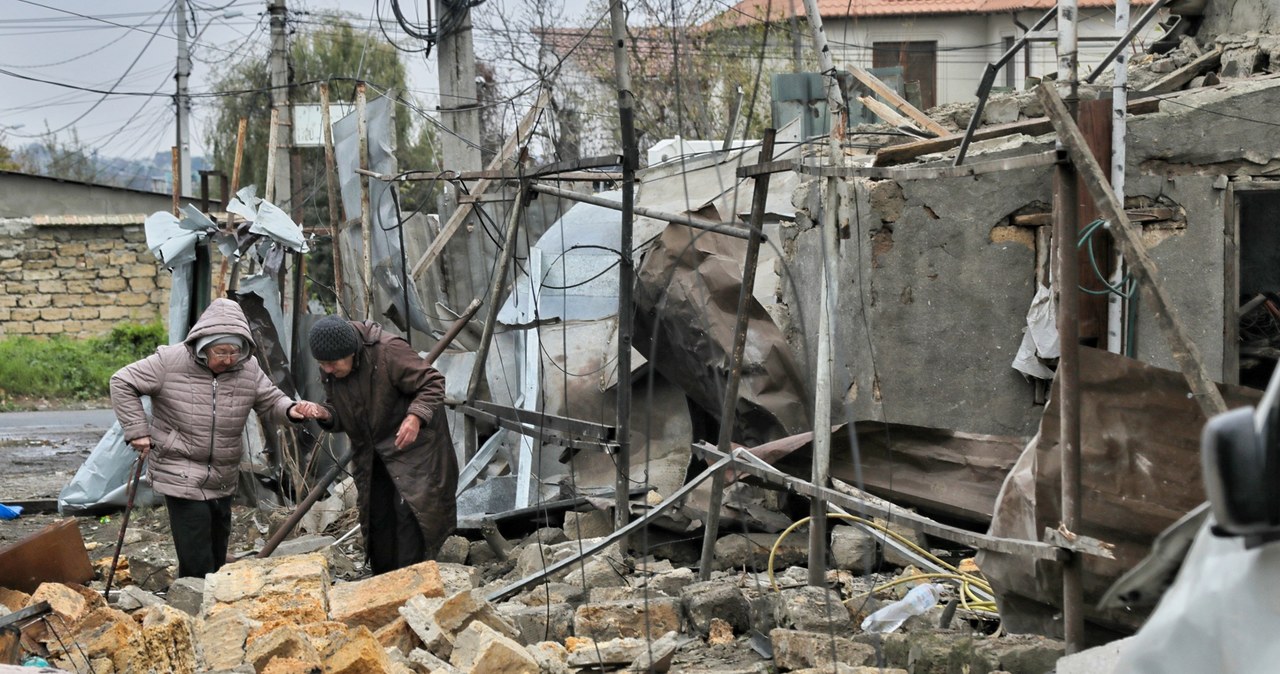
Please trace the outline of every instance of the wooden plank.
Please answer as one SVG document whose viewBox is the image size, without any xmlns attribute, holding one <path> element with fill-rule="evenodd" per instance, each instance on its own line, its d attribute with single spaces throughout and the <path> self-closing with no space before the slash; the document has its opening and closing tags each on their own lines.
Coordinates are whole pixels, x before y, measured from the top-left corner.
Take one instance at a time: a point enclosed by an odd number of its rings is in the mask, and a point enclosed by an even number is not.
<svg viewBox="0 0 1280 674">
<path fill-rule="evenodd" d="M 806 164 L 797 160 L 779 160 L 738 168 L 738 177 L 748 177 L 785 171 L 794 171 L 808 175 L 830 178 L 847 178 L 851 177 L 882 178 L 901 180 L 919 180 L 975 176 L 981 174 L 1047 166 L 1054 164 L 1055 156 L 1051 150 L 1041 153 L 966 164 L 960 166 L 894 167 L 843 166 L 818 166 Z"/>
<path fill-rule="evenodd" d="M 1111 223 L 1110 230 L 1143 291 L 1143 295 L 1166 337 L 1171 354 L 1185 377 L 1192 393 L 1207 417 L 1227 411 L 1226 404 L 1214 381 L 1209 375 L 1197 346 L 1190 338 L 1171 299 L 1160 284 L 1158 267 L 1148 252 L 1139 232 L 1133 226 L 1107 181 L 1103 171 L 1090 152 L 1086 141 L 1051 83 L 1044 83 L 1038 88 L 1037 92 L 1082 180 L 1102 213 Z"/>
<path fill-rule="evenodd" d="M 895 90 L 885 85 L 883 81 L 866 71 L 856 66 L 850 65 L 845 67 L 859 81 L 885 100 L 899 112 L 914 121 L 922 128 L 938 135 L 947 135 L 948 131 L 917 108 L 897 94 Z"/>
<path fill-rule="evenodd" d="M 894 126 L 905 126 L 911 128 L 917 128 L 917 124 L 912 120 L 902 115 L 886 104 L 881 102 L 870 96 L 861 96 L 857 99 L 874 114 L 883 121 Z"/>
<path fill-rule="evenodd" d="M 1203 73 L 1215 68 L 1221 63 L 1222 47 L 1216 47 L 1180 68 L 1171 72 L 1164 77 L 1137 91 L 1136 96 L 1164 94 L 1180 89 L 1196 77 Z"/>
<path fill-rule="evenodd" d="M 411 269 L 411 274 L 415 280 L 419 279 L 423 271 L 437 259 L 445 247 L 474 209 L 474 203 L 460 203 L 427 250 Z M 536 102 L 525 115 L 514 134 L 507 140 L 486 169 L 497 172 L 514 153 L 519 143 L 527 141 L 529 132 L 549 100 L 549 92 L 544 89 Z M 487 179 L 480 179 L 470 192 L 474 197 L 487 191 L 494 181 Z"/>
<path fill-rule="evenodd" d="M 94 573 L 76 519 L 64 519 L 54 523 L 0 551 L 0 587 L 6 587 L 28 593 L 34 592 L 42 582 L 59 582 L 77 584 L 84 584 L 93 578 Z"/>
<path fill-rule="evenodd" d="M 882 148 L 876 154 L 873 166 L 889 166 L 911 160 L 920 155 L 944 151 L 960 145 L 964 137 L 964 131 L 936 138 L 921 140 Z M 973 135 L 973 141 L 985 140 L 1020 133 L 1033 136 L 1053 132 L 1052 122 L 1045 116 L 1008 123 L 979 128 Z M 1147 98 L 1128 102 L 1127 112 L 1132 115 L 1145 114 L 1158 111 L 1159 99 Z"/>
</svg>

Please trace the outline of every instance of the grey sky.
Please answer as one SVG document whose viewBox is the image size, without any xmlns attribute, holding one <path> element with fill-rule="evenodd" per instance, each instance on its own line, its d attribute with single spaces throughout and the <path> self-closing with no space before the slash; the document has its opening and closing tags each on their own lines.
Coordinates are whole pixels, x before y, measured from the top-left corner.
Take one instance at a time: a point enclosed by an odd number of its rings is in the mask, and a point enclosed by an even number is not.
<svg viewBox="0 0 1280 674">
<path fill-rule="evenodd" d="M 20 146 L 51 130 L 62 136 L 77 132 L 82 143 L 103 155 L 147 158 L 169 149 L 175 141 L 173 97 L 178 45 L 173 0 L 6 0 L 0 4 L 0 140 L 11 147 Z M 190 90 L 194 94 L 210 91 L 215 67 L 265 53 L 270 40 L 265 0 L 196 0 L 194 29 L 200 32 L 194 44 Z M 312 11 L 340 9 L 352 15 L 357 28 L 374 27 L 375 0 L 288 0 L 289 10 L 304 30 Z M 411 92 L 428 109 L 436 107 L 438 87 L 434 58 L 405 54 Z M 211 117 L 213 98 L 193 99 L 192 155 L 203 155 L 205 130 Z M 381 0 L 382 17 L 390 34 L 414 46 L 396 27 L 387 0 Z M 43 83 L 22 78 L 51 81 L 120 94 L 110 96 Z M 588 0 L 566 0 L 566 17 L 584 12 Z M 400 0 L 406 12 L 424 12 L 427 0 Z"/>
</svg>

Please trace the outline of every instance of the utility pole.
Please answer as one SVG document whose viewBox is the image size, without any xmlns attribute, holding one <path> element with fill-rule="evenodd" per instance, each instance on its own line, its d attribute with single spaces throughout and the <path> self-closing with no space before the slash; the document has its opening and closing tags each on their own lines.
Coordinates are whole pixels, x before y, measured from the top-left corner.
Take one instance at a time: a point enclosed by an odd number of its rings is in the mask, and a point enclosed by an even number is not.
<svg viewBox="0 0 1280 674">
<path fill-rule="evenodd" d="M 471 14 L 469 3 L 434 0 L 437 4 L 438 30 L 437 54 L 439 73 L 440 98 L 439 109 L 441 121 L 450 132 L 440 135 L 442 168 L 455 171 L 476 171 L 482 168 L 482 157 L 478 144 L 480 137 L 479 113 Z M 477 232 L 474 236 L 465 237 L 465 268 L 454 270 L 451 295 L 454 299 L 479 297 L 486 287 L 484 280 L 490 267 L 484 248 L 484 237 Z M 441 217 L 445 222 L 458 206 L 458 190 L 451 182 L 442 192 L 440 207 Z M 448 256 L 458 262 L 456 255 Z"/>
<path fill-rule="evenodd" d="M 173 177 L 177 193 L 182 196 L 189 192 L 192 181 L 192 167 L 189 136 L 189 123 L 191 111 L 191 102 L 188 93 L 188 83 L 191 69 L 190 46 L 188 40 L 187 4 L 185 0 L 175 0 L 176 8 L 176 29 L 178 44 L 175 105 L 176 109 L 176 146 L 178 150 L 177 171 Z"/>
<path fill-rule="evenodd" d="M 285 0 L 268 0 L 268 11 L 270 16 L 271 46 L 269 62 L 272 107 L 277 111 L 278 125 L 282 127 L 277 137 L 289 139 L 277 142 L 278 147 L 268 148 L 274 155 L 274 174 L 265 178 L 275 184 L 275 204 L 287 213 L 291 211 L 291 167 L 289 149 L 292 144 L 292 115 L 289 98 L 290 77 L 289 72 L 287 35 L 286 27 L 287 11 Z"/>
<path fill-rule="evenodd" d="M 614 45 L 615 73 L 623 151 L 623 173 L 619 273 L 616 423 L 618 449 L 616 457 L 615 510 L 615 530 L 621 530 L 629 521 L 630 469 L 631 354 L 633 335 L 633 277 L 634 273 L 633 242 L 635 171 L 638 167 L 638 148 L 635 140 L 634 117 L 634 104 L 626 46 L 625 8 L 622 0 L 612 0 L 610 5 L 611 29 Z"/>
</svg>

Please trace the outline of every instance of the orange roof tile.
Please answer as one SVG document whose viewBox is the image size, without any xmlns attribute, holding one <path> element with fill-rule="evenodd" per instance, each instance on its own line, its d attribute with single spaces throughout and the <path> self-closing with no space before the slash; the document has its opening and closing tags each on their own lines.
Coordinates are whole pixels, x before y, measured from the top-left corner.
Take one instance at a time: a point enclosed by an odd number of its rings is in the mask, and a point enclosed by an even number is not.
<svg viewBox="0 0 1280 674">
<path fill-rule="evenodd" d="M 1045 11 L 1057 4 L 1056 0 L 818 0 L 819 9 L 823 18 L 911 16 L 950 14 L 983 14 L 1019 11 Z M 770 13 L 775 20 L 789 18 L 792 6 L 798 15 L 804 16 L 804 6 L 799 2 L 791 2 L 787 0 L 743 0 L 723 14 L 720 20 L 735 24 L 763 18 Z M 1114 7 L 1114 0 L 1077 0 L 1080 8 Z M 1130 0 L 1134 5 L 1149 5 L 1153 0 Z"/>
</svg>

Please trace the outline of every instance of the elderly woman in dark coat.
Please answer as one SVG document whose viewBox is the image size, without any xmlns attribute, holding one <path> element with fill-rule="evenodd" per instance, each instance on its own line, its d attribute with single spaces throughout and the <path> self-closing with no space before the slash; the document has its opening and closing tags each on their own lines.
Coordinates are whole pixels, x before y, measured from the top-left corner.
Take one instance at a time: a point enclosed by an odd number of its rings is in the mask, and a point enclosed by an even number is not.
<svg viewBox="0 0 1280 674">
<path fill-rule="evenodd" d="M 247 321 L 238 303 L 220 298 L 211 302 L 181 344 L 159 347 L 154 354 L 120 369 L 109 380 L 112 404 L 126 441 L 147 460 L 152 488 L 165 497 L 181 576 L 201 577 L 216 570 L 225 562 L 231 527 L 231 501 L 236 488 L 242 449 L 242 436 L 251 410 L 276 421 L 304 419 L 315 415 L 318 404 L 294 401 L 270 382 L 252 355 L 255 344 Z M 144 412 L 141 396 L 151 397 L 151 419 Z"/>
<path fill-rule="evenodd" d="M 458 468 L 443 407 L 445 392 L 444 377 L 417 354 L 408 343 L 371 322 L 356 322 L 329 315 L 316 323 L 309 333 L 310 348 L 322 371 L 322 381 L 327 398 L 317 418 L 326 429 L 347 434 L 353 446 L 352 472 L 357 486 L 359 518 L 371 567 L 375 575 L 437 557 L 444 541 L 456 528 L 456 498 Z"/>
</svg>

